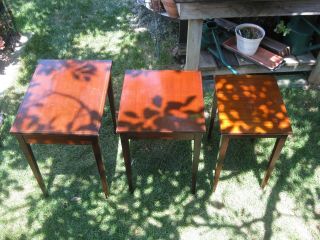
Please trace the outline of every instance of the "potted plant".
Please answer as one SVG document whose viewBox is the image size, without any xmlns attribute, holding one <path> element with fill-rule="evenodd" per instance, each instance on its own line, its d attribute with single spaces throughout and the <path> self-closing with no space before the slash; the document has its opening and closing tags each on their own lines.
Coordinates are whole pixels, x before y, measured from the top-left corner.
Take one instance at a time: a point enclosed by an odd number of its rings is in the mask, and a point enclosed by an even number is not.
<svg viewBox="0 0 320 240">
<path fill-rule="evenodd" d="M 235 29 L 236 36 L 237 40 L 237 47 L 240 52 L 246 55 L 251 56 L 255 54 L 261 42 L 265 35 L 265 33 L 264 29 L 257 25 L 255 24 L 245 23 L 238 25 Z"/>
</svg>

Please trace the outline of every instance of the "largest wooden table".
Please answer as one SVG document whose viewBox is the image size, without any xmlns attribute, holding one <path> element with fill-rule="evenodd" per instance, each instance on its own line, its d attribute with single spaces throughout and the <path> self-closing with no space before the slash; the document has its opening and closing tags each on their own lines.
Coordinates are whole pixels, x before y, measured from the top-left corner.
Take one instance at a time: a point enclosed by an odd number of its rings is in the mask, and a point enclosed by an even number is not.
<svg viewBox="0 0 320 240">
<path fill-rule="evenodd" d="M 195 70 L 199 68 L 200 51 L 203 20 L 207 19 L 218 18 L 249 17 L 280 16 L 305 15 L 320 15 L 320 0 L 174 0 L 176 1 L 181 20 L 188 20 L 187 52 L 185 69 L 191 70 Z M 309 82 L 320 84 L 320 53 L 317 59 L 317 64 L 314 69 L 309 78 Z"/>
</svg>

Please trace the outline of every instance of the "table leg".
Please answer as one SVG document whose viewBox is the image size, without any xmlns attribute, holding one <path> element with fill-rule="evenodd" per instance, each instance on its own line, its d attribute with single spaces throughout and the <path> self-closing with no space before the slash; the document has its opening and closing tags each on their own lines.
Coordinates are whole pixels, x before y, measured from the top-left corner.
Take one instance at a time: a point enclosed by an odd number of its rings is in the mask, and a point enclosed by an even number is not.
<svg viewBox="0 0 320 240">
<path fill-rule="evenodd" d="M 99 140 L 97 136 L 92 142 L 92 147 L 96 161 L 98 169 L 99 174 L 101 179 L 103 191 L 105 195 L 106 199 L 108 197 L 109 193 L 108 186 L 106 178 L 106 174 L 104 164 L 102 159 L 101 148 L 100 150 Z"/>
<path fill-rule="evenodd" d="M 202 134 L 196 134 L 194 140 L 194 152 L 192 168 L 192 186 L 191 190 L 194 195 L 196 191 L 196 181 L 198 169 L 199 158 L 200 154 L 201 144 Z"/>
<path fill-rule="evenodd" d="M 221 169 L 222 171 L 223 163 L 225 158 L 228 145 L 229 141 L 229 137 L 224 135 L 221 135 L 219 152 L 218 155 L 217 160 L 217 164 L 215 169 L 215 173 L 213 187 L 213 191 L 215 191 L 216 190 L 220 175 Z"/>
<path fill-rule="evenodd" d="M 192 20 L 188 20 L 188 28 L 187 41 L 186 58 L 186 62 L 185 69 L 188 70 L 198 70 L 199 66 L 200 54 L 201 41 L 202 35 L 203 20 L 199 19 L 199 20 L 190 19 Z"/>
<path fill-rule="evenodd" d="M 122 135 L 120 135 L 122 147 L 124 160 L 125 164 L 127 178 L 129 187 L 129 190 L 132 194 L 134 190 L 132 180 L 131 162 L 130 152 L 129 143 L 129 139 L 126 137 Z"/>
<path fill-rule="evenodd" d="M 263 189 L 266 185 L 271 175 L 271 173 L 275 166 L 276 160 L 278 159 L 282 149 L 285 143 L 287 136 L 282 136 L 278 138 L 277 138 L 276 142 L 269 160 L 268 167 L 265 174 L 264 178 L 261 184 L 261 188 Z"/>
<path fill-rule="evenodd" d="M 110 107 L 110 109 L 112 117 L 113 125 L 114 129 L 114 133 L 116 133 L 116 125 L 117 127 L 116 118 L 115 109 L 114 100 L 114 96 L 113 91 L 112 82 L 110 79 L 108 90 L 108 96 Z"/>
<path fill-rule="evenodd" d="M 18 140 L 20 147 L 22 150 L 27 160 L 38 183 L 42 191 L 45 196 L 48 196 L 48 193 L 44 183 L 43 179 L 36 161 L 30 145 L 25 140 L 22 135 L 16 135 L 16 137 Z"/>
<path fill-rule="evenodd" d="M 217 103 L 215 97 L 215 90 L 213 90 L 213 95 L 212 108 L 210 122 L 208 133 L 207 137 L 209 138 L 207 139 L 211 139 L 212 131 L 212 130 L 214 126 L 214 122 L 217 111 Z"/>
</svg>

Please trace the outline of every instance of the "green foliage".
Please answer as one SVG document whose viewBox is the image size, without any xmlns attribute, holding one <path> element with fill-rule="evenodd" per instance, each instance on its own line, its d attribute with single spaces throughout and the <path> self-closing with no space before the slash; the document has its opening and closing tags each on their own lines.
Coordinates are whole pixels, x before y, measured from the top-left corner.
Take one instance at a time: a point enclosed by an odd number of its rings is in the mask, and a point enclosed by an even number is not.
<svg viewBox="0 0 320 240">
<path fill-rule="evenodd" d="M 144 140 L 131 142 L 132 168 L 136 189 L 133 195 L 129 194 L 119 137 L 113 133 L 111 116 L 107 105 L 103 120 L 100 139 L 111 194 L 108 199 L 104 199 L 92 149 L 88 146 L 34 145 L 33 149 L 50 194 L 49 198 L 44 198 L 20 149 L 16 140 L 9 131 L 31 75 L 39 58 L 110 59 L 114 61 L 112 75 L 117 106 L 120 98 L 123 74 L 126 69 L 139 68 L 161 68 L 172 63 L 169 51 L 173 41 L 169 34 L 162 38 L 160 59 L 154 56 L 155 45 L 149 33 L 133 26 L 131 21 L 136 17 L 129 2 L 117 0 L 13 0 L 12 5 L 19 26 L 23 32 L 33 31 L 33 35 L 20 58 L 23 65 L 19 83 L 0 95 L 0 108 L 5 114 L 4 122 L 0 132 L 3 145 L 0 150 L 0 239 L 190 239 L 319 239 L 319 217 L 318 208 L 320 196 L 319 136 L 320 132 L 320 91 L 296 89 L 284 89 L 282 93 L 292 122 L 294 134 L 288 141 L 276 166 L 266 190 L 262 191 L 259 186 L 275 140 L 265 139 L 253 143 L 249 140 L 231 140 L 217 192 L 212 193 L 213 170 L 219 143 L 217 123 L 212 141 L 203 138 L 197 183 L 197 197 L 190 193 L 191 177 L 192 145 L 190 141 L 158 141 Z M 211 89 L 205 93 L 206 112 L 210 112 L 212 93 Z M 166 24 L 170 29 L 171 23 Z"/>
<path fill-rule="evenodd" d="M 287 27 L 282 19 L 276 26 L 276 29 L 275 27 L 274 32 L 279 33 L 277 34 L 282 34 L 284 36 L 288 35 L 291 31 L 291 28 Z"/>
</svg>

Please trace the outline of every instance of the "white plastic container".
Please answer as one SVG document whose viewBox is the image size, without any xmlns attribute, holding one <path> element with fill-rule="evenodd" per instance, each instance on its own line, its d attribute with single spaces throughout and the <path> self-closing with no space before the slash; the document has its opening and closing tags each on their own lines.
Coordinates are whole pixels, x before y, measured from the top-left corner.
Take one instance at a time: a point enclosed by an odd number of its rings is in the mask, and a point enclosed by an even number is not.
<svg viewBox="0 0 320 240">
<path fill-rule="evenodd" d="M 236 36 L 237 42 L 237 49 L 242 53 L 246 55 L 251 56 L 255 54 L 261 42 L 265 35 L 265 33 L 264 29 L 257 25 L 255 24 L 245 23 L 238 25 L 235 29 Z M 261 37 L 257 39 L 251 39 L 245 38 L 240 35 L 239 36 L 238 30 L 243 28 L 245 27 L 252 27 L 258 29 L 261 33 Z"/>
</svg>

